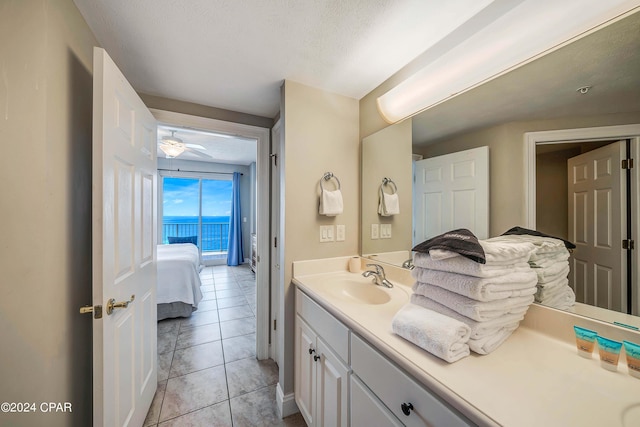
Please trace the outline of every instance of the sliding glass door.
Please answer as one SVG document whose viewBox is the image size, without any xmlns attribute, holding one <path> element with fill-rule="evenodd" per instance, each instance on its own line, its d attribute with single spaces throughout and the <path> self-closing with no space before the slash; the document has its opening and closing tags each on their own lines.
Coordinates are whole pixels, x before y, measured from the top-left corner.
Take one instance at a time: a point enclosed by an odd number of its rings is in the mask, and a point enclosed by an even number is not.
<svg viewBox="0 0 640 427">
<path fill-rule="evenodd" d="M 203 263 L 207 265 L 221 264 L 225 262 L 227 253 L 229 229 L 229 217 L 231 205 L 231 195 L 232 181 L 225 179 L 215 179 L 175 177 L 162 176 L 162 236 L 161 240 L 163 244 L 180 243 L 195 243 L 201 251 Z"/>
</svg>

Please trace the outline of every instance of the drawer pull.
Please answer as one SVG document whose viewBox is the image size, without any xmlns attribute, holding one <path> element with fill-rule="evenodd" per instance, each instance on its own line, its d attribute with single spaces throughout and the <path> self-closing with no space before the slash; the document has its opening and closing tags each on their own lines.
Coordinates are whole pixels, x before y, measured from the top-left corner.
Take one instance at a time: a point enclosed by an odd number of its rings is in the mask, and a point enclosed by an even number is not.
<svg viewBox="0 0 640 427">
<path fill-rule="evenodd" d="M 315 349 L 309 348 L 309 350 L 308 350 L 310 355 L 314 353 L 315 351 Z"/>
<path fill-rule="evenodd" d="M 402 403 L 401 406 L 402 412 L 407 416 L 409 416 L 411 412 L 414 408 L 412 404 L 410 403 Z"/>
<path fill-rule="evenodd" d="M 317 355 L 312 356 L 314 357 L 314 361 L 318 361 L 321 357 Z"/>
</svg>

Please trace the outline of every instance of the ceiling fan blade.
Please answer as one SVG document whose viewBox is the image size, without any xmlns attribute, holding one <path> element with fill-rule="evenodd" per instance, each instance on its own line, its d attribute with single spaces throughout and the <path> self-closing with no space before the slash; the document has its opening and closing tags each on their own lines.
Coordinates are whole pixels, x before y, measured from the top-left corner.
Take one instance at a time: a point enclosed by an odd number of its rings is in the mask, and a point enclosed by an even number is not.
<svg viewBox="0 0 640 427">
<path fill-rule="evenodd" d="M 213 160 L 213 156 L 212 158 L 210 155 L 203 153 L 198 150 L 189 148 L 187 146 L 186 151 L 188 152 L 198 156 L 201 157 L 205 158 L 209 160 Z"/>
<path fill-rule="evenodd" d="M 186 147 L 201 150 L 205 150 L 206 152 L 206 148 L 203 146 L 199 144 L 186 143 L 185 145 Z"/>
</svg>

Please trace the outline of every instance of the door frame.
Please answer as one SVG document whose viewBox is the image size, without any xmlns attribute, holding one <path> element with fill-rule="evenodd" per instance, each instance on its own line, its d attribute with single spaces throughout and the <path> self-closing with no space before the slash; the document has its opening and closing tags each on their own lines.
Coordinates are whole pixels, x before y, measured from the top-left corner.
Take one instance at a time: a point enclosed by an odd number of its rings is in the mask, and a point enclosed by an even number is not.
<svg viewBox="0 0 640 427">
<path fill-rule="evenodd" d="M 593 141 L 631 139 L 631 154 L 636 156 L 640 155 L 640 124 L 632 124 L 628 125 L 621 125 L 532 132 L 524 133 L 525 207 L 525 227 L 536 230 L 536 145 L 540 143 L 549 144 L 564 144 L 582 141 Z M 632 181 L 632 206 L 640 207 L 640 195 L 637 189 L 640 188 L 640 175 L 638 171 L 639 165 L 631 169 Z M 636 208 L 631 217 L 632 227 L 635 235 L 639 237 L 640 209 Z M 632 314 L 640 315 L 640 292 L 636 292 L 635 297 L 632 301 Z M 640 259 L 639 250 L 633 250 L 632 255 L 632 262 L 638 266 Z M 633 269 L 632 282 L 638 284 L 638 269 Z"/>
<path fill-rule="evenodd" d="M 270 269 L 269 242 L 270 215 L 269 208 L 269 186 L 270 170 L 269 163 L 270 141 L 270 129 L 261 127 L 168 111 L 156 109 L 149 109 L 159 124 L 163 124 L 187 127 L 239 135 L 257 140 L 256 183 L 257 202 L 256 207 L 256 230 L 258 250 L 258 256 L 256 272 L 256 354 L 257 360 L 269 359 L 269 298 L 270 288 L 269 273 Z"/>
<path fill-rule="evenodd" d="M 280 284 L 284 282 L 284 271 L 281 267 L 284 256 L 280 223 L 281 217 L 281 205 L 282 195 L 280 190 L 282 178 L 281 159 L 283 135 L 282 119 L 278 119 L 274 125 L 271 131 L 272 138 L 271 142 L 270 167 L 271 184 L 270 188 L 271 194 L 271 221 L 270 246 L 271 253 L 270 268 L 271 291 L 270 294 L 271 300 L 270 305 L 271 311 L 270 318 L 271 344 L 270 356 L 274 361 L 279 361 L 279 342 L 280 336 L 277 331 L 277 325 L 280 324 L 282 329 L 282 322 L 279 316 L 280 312 L 279 308 L 280 298 Z"/>
</svg>

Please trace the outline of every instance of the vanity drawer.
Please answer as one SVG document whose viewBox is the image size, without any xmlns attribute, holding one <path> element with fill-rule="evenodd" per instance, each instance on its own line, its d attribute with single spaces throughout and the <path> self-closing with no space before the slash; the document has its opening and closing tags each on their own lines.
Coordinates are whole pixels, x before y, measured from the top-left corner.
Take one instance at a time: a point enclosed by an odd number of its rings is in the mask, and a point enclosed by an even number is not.
<svg viewBox="0 0 640 427">
<path fill-rule="evenodd" d="M 296 310 L 299 315 L 306 320 L 306 322 L 312 326 L 314 330 L 333 350 L 344 362 L 349 362 L 349 329 L 309 297 L 296 287 Z"/>
<path fill-rule="evenodd" d="M 458 427 L 474 425 L 407 375 L 394 364 L 360 338 L 353 335 L 351 341 L 351 364 L 353 371 L 391 411 L 399 420 L 407 426 L 439 426 Z M 407 416 L 403 413 L 402 404 L 410 404 L 414 407 Z"/>
</svg>

